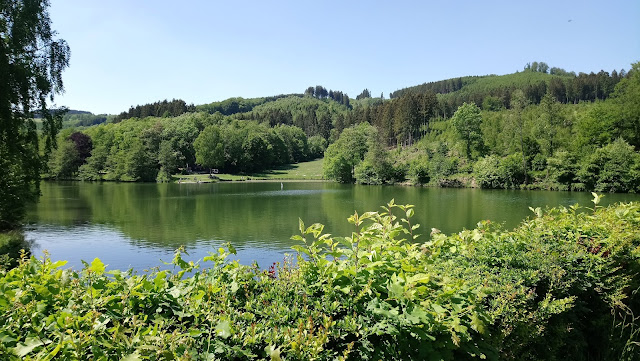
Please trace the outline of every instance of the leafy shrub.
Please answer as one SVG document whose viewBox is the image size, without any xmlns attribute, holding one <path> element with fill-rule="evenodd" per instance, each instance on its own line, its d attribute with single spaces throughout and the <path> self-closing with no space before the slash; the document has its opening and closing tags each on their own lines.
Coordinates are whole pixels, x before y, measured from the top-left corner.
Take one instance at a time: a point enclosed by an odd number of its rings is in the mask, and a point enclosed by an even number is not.
<svg viewBox="0 0 640 361">
<path fill-rule="evenodd" d="M 500 158 L 494 155 L 489 155 L 478 160 L 474 165 L 474 175 L 477 185 L 482 188 L 504 188 L 505 180 L 500 170 Z"/>
<path fill-rule="evenodd" d="M 475 163 L 473 169 L 473 173 L 477 184 L 482 188 L 516 188 L 524 182 L 524 173 L 522 163 L 522 158 L 521 153 L 511 155 L 501 158 L 494 155 L 487 156 L 482 158 Z"/>
<path fill-rule="evenodd" d="M 589 189 L 608 192 L 637 192 L 640 188 L 640 154 L 634 151 L 634 148 L 621 138 L 601 148 L 596 149 L 594 153 L 585 158 L 578 173 L 578 177 L 585 185 Z"/>
<path fill-rule="evenodd" d="M 23 258 L 18 268 L 0 273 L 0 353 L 6 360 L 33 359 L 155 360 L 178 359 L 364 360 L 453 359 L 558 360 L 570 355 L 573 360 L 638 359 L 640 332 L 640 204 L 621 204 L 614 207 L 533 209 L 536 216 L 510 232 L 485 221 L 476 229 L 446 236 L 433 229 L 431 239 L 419 244 L 418 226 L 411 223 L 413 207 L 389 204 L 379 212 L 356 213 L 348 219 L 356 228 L 349 237 L 331 237 L 320 224 L 300 225 L 297 263 L 287 260 L 266 270 L 225 260 L 230 252 L 220 249 L 203 260 L 211 263 L 208 268 L 183 260 L 181 250 L 176 251 L 173 263 L 175 270 L 154 271 L 139 275 L 131 271 L 108 271 L 98 258 L 81 270 L 61 269 L 66 262 Z"/>
<path fill-rule="evenodd" d="M 547 168 L 550 181 L 561 184 L 570 184 L 574 182 L 578 166 L 576 158 L 566 151 L 556 151 L 553 156 L 547 159 Z"/>
<path fill-rule="evenodd" d="M 21 251 L 24 250 L 28 255 L 29 249 L 29 244 L 25 241 L 24 234 L 19 231 L 8 231 L 10 232 L 0 233 L 0 270 L 5 269 L 10 269 L 17 266 Z"/>
<path fill-rule="evenodd" d="M 354 175 L 355 167 L 364 159 L 365 155 L 369 149 L 370 139 L 377 139 L 377 133 L 376 129 L 367 123 L 363 123 L 344 130 L 336 142 L 330 145 L 326 150 L 323 165 L 323 175 L 328 179 L 333 179 L 342 183 L 352 183 L 354 180 Z"/>
<path fill-rule="evenodd" d="M 420 156 L 411 161 L 408 168 L 408 176 L 411 181 L 415 184 L 426 184 L 430 182 L 429 165 L 428 158 L 425 156 Z"/>
<path fill-rule="evenodd" d="M 504 188 L 516 188 L 524 183 L 525 173 L 523 166 L 521 153 L 514 153 L 516 154 L 511 154 L 501 159 L 500 166 L 500 172 L 502 177 L 504 177 Z"/>
</svg>

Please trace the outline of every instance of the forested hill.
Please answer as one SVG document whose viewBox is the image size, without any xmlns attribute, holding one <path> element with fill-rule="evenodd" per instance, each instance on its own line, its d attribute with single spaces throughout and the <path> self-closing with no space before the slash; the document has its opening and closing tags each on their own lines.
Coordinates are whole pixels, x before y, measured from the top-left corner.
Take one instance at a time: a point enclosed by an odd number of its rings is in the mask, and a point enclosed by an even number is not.
<svg viewBox="0 0 640 361">
<path fill-rule="evenodd" d="M 445 186 L 477 186 L 485 188 L 510 188 L 590 190 L 616 192 L 640 192 L 640 107 L 640 63 L 635 63 L 629 72 L 573 73 L 534 62 L 515 74 L 456 78 L 428 84 L 393 93 L 393 98 L 373 97 L 367 88 L 353 99 L 343 92 L 318 86 L 308 87 L 303 93 L 250 99 L 238 98 L 197 106 L 187 106 L 184 101 L 161 102 L 131 108 L 130 119 L 119 121 L 113 116 L 97 116 L 90 114 L 68 114 L 68 121 L 87 128 L 60 132 L 58 147 L 48 158 L 48 177 L 62 179 L 167 181 L 177 172 L 192 169 L 214 168 L 231 173 L 254 172 L 324 156 L 324 177 L 340 181 L 373 184 L 407 182 Z M 165 108 L 174 104 L 177 115 Z"/>
<path fill-rule="evenodd" d="M 238 113 L 250 112 L 254 107 L 283 98 L 290 97 L 302 97 L 302 94 L 283 94 L 280 95 L 256 98 L 250 98 L 246 99 L 242 97 L 233 97 L 222 101 L 209 103 L 196 106 L 197 111 L 205 112 L 211 114 L 219 113 L 223 115 L 232 115 Z"/>
<path fill-rule="evenodd" d="M 511 94 L 517 89 L 521 89 L 530 104 L 539 104 L 544 95 L 549 92 L 555 100 L 563 104 L 572 103 L 576 104 L 582 101 L 604 100 L 609 97 L 614 90 L 616 84 L 627 75 L 625 70 L 614 70 L 610 73 L 602 70 L 597 73 L 580 73 L 570 72 L 560 68 L 550 67 L 545 62 L 534 62 L 526 65 L 523 71 L 504 75 L 467 76 L 426 83 L 420 85 L 404 88 L 390 93 L 390 98 L 397 98 L 409 92 L 416 93 L 435 92 L 439 98 L 444 117 L 449 117 L 463 102 L 473 102 L 487 110 L 497 110 L 501 108 L 510 108 Z"/>
</svg>

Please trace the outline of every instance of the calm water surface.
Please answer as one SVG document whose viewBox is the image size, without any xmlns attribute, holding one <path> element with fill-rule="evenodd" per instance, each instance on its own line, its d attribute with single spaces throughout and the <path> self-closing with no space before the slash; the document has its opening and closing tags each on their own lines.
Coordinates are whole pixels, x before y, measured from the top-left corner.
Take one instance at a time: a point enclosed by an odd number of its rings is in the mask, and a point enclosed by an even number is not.
<svg viewBox="0 0 640 361">
<path fill-rule="evenodd" d="M 46 182 L 42 186 L 42 198 L 28 212 L 27 237 L 33 241 L 32 252 L 39 257 L 47 250 L 54 260 L 66 259 L 73 268 L 82 268 L 82 260 L 90 262 L 97 256 L 112 269 L 125 269 L 132 267 L 139 270 L 162 265 L 162 261 L 170 261 L 176 248 L 185 246 L 191 260 L 199 260 L 229 241 L 238 251 L 236 258 L 246 265 L 255 260 L 262 268 L 283 260 L 285 253 L 293 253 L 290 247 L 297 243 L 289 238 L 297 233 L 299 217 L 307 224 L 325 223 L 325 232 L 338 236 L 348 236 L 354 228 L 345 220 L 355 211 L 362 212 L 376 210 L 394 198 L 397 204 L 415 204 L 414 222 L 421 223 L 422 240 L 426 241 L 432 226 L 446 233 L 458 232 L 464 228 L 474 228 L 478 221 L 488 219 L 512 228 L 531 214 L 530 207 L 580 204 L 591 207 L 591 193 L 424 188 L 396 186 L 364 186 L 314 182 L 284 182 L 282 189 L 280 182 L 243 182 L 208 184 L 142 184 L 120 183 Z M 640 195 L 608 194 L 603 199 L 603 205 L 621 201 L 640 201 Z"/>
</svg>

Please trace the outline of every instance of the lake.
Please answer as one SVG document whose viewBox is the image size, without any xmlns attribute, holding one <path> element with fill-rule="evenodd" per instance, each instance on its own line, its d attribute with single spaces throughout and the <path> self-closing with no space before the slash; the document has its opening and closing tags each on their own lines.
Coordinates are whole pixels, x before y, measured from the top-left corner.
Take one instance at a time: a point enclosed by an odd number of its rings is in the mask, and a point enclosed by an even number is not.
<svg viewBox="0 0 640 361">
<path fill-rule="evenodd" d="M 473 228 L 479 221 L 488 219 L 511 228 L 532 214 L 528 207 L 538 207 L 579 204 L 591 207 L 591 193 L 428 188 L 401 186 L 371 186 L 347 185 L 325 182 L 256 182 L 227 182 L 207 184 L 161 184 L 62 182 L 43 182 L 41 200 L 28 210 L 26 236 L 32 242 L 32 253 L 40 258 L 46 250 L 56 260 L 69 260 L 68 267 L 82 268 L 82 260 L 90 262 L 97 256 L 111 269 L 126 269 L 130 267 L 141 270 L 157 266 L 166 268 L 162 261 L 171 262 L 174 250 L 182 245 L 186 247 L 189 260 L 198 260 L 215 251 L 226 242 L 230 242 L 239 252 L 234 258 L 245 264 L 255 261 L 264 269 L 274 262 L 282 262 L 286 253 L 293 253 L 290 247 L 298 242 L 289 239 L 298 232 L 298 217 L 308 225 L 318 222 L 325 225 L 325 232 L 338 236 L 348 236 L 355 229 L 345 220 L 355 212 L 375 211 L 392 199 L 398 204 L 415 204 L 414 222 L 421 224 L 419 240 L 426 241 L 432 227 L 447 233 Z M 607 194 L 601 204 L 606 205 L 615 202 L 640 201 L 640 196 L 633 194 Z"/>
</svg>

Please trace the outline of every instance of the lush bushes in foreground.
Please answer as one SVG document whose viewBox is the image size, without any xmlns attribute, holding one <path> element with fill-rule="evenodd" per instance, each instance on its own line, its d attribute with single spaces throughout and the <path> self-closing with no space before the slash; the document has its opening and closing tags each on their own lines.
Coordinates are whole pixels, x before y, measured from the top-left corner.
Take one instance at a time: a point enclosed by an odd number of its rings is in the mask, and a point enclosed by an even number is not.
<svg viewBox="0 0 640 361">
<path fill-rule="evenodd" d="M 289 262 L 267 270 L 227 261 L 228 253 L 222 249 L 203 260 L 213 263 L 206 268 L 183 260 L 178 250 L 173 262 L 177 271 L 155 271 L 138 275 L 133 272 L 107 271 L 98 258 L 79 271 L 61 269 L 65 263 L 26 258 L 16 269 L 0 274 L 0 353 L 7 359 L 179 360 L 248 359 L 292 360 L 330 359 L 387 360 L 463 360 L 467 359 L 546 360 L 564 359 L 583 360 L 637 359 L 640 352 L 640 295 L 640 204 L 621 204 L 607 208 L 581 209 L 577 207 L 533 210 L 536 217 L 525 221 L 516 230 L 506 231 L 485 221 L 476 229 L 446 236 L 433 229 L 431 238 L 422 244 L 411 221 L 413 207 L 390 204 L 382 210 L 349 217 L 355 231 L 349 237 L 334 237 L 323 233 L 323 225 L 304 226 L 300 221 L 301 245 L 294 248 L 302 255 L 295 264 Z"/>
</svg>

